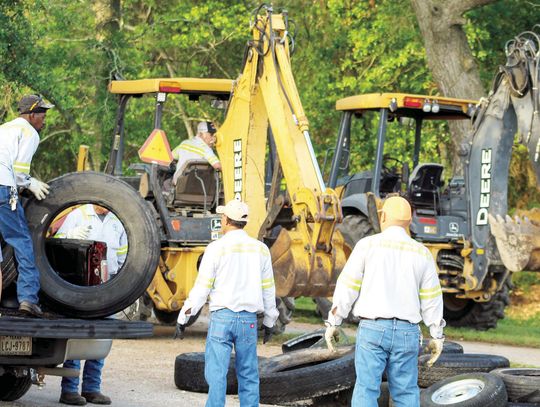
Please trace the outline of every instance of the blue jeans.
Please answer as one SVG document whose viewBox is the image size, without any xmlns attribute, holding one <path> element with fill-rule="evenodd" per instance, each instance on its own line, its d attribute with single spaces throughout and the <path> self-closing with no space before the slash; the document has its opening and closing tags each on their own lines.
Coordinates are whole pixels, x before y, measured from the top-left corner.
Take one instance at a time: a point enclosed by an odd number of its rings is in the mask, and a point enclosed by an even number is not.
<svg viewBox="0 0 540 407">
<path fill-rule="evenodd" d="M 391 397 L 396 407 L 418 407 L 420 403 L 419 398 L 417 357 L 419 349 L 420 333 L 418 325 L 394 319 L 390 320 L 368 320 L 362 319 L 359 325 L 356 342 L 355 359 L 356 381 L 353 394 L 352 407 L 377 407 L 383 371 L 387 368 L 387 377 Z"/>
<path fill-rule="evenodd" d="M 100 392 L 101 378 L 101 373 L 104 363 L 104 359 L 99 360 L 86 360 L 84 366 L 82 384 L 82 393 L 93 392 Z M 73 393 L 78 392 L 79 377 L 63 377 L 61 383 L 62 394 L 68 392 Z M 63 365 L 64 368 L 70 368 L 80 370 L 81 360 L 66 360 Z"/>
<path fill-rule="evenodd" d="M 259 384 L 258 361 L 256 350 L 257 344 L 257 319 L 255 313 L 245 312 L 234 312 L 228 309 L 222 309 L 211 313 L 210 323 L 207 336 L 205 355 L 205 378 L 209 386 L 208 399 L 205 407 L 224 407 L 227 384 L 227 375 L 231 352 L 234 344 L 236 358 L 235 366 L 238 382 L 238 394 L 241 407 L 257 407 L 259 403 Z"/>
<path fill-rule="evenodd" d="M 19 302 L 26 301 L 37 304 L 39 302 L 38 298 L 38 294 L 40 287 L 40 276 L 35 264 L 32 240 L 21 203 L 18 200 L 16 210 L 12 211 L 9 203 L 10 195 L 10 187 L 2 185 L 0 185 L 0 233 L 5 242 L 13 247 L 18 266 L 17 295 Z"/>
</svg>

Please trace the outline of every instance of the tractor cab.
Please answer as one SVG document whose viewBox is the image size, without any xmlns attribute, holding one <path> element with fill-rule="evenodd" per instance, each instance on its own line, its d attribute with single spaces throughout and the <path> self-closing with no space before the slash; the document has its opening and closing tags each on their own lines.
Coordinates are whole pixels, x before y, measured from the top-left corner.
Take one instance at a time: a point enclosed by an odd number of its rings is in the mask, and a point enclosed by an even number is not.
<svg viewBox="0 0 540 407">
<path fill-rule="evenodd" d="M 139 190 L 140 194 L 150 203 L 159 214 L 162 221 L 162 240 L 171 243 L 200 245 L 214 240 L 219 236 L 220 218 L 214 214 L 217 206 L 223 199 L 220 173 L 202 158 L 185 163 L 174 178 L 176 165 L 165 129 L 166 116 L 165 104 L 169 105 L 167 110 L 177 117 L 180 113 L 175 98 L 188 97 L 190 101 L 197 101 L 203 97 L 211 97 L 213 106 L 225 106 L 230 97 L 233 80 L 223 79 L 178 78 L 158 78 L 138 80 L 114 80 L 109 85 L 109 92 L 118 95 L 119 105 L 117 113 L 114 136 L 110 155 L 105 172 L 115 175 Z M 149 136 L 137 152 L 142 162 L 129 165 L 129 169 L 135 172 L 137 176 L 123 176 L 122 166 L 126 145 L 125 121 L 129 115 L 127 111 L 128 102 L 133 98 L 139 99 L 144 97 L 154 98 L 155 103 L 153 118 L 148 120 Z M 200 218 L 206 220 L 201 223 Z"/>
<path fill-rule="evenodd" d="M 344 214 L 364 214 L 378 229 L 377 202 L 391 194 L 400 194 L 409 200 L 413 209 L 411 232 L 416 239 L 443 242 L 457 239 L 467 231 L 467 213 L 463 178 L 454 177 L 445 185 L 443 166 L 434 154 L 421 163 L 422 130 L 429 121 L 469 120 L 476 106 L 476 101 L 398 93 L 378 93 L 347 97 L 336 102 L 336 109 L 343 112 L 336 146 L 330 169 L 328 187 L 335 188 L 341 186 L 342 196 L 342 207 Z M 372 168 L 358 173 L 350 173 L 354 158 L 352 146 L 356 143 L 371 143 L 373 136 L 361 137 L 370 127 L 370 122 L 377 122 L 377 137 L 371 153 L 368 146 L 359 154 L 373 154 Z M 411 157 L 393 157 L 391 151 L 394 146 L 397 150 L 412 151 Z M 395 139 L 388 139 L 390 129 Z"/>
</svg>

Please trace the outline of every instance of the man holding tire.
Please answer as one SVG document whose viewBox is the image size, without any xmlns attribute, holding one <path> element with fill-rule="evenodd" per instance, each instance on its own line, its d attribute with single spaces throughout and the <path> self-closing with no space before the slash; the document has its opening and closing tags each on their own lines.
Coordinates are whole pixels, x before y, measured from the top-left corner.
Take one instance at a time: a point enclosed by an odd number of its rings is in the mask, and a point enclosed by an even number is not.
<svg viewBox="0 0 540 407">
<path fill-rule="evenodd" d="M 418 324 L 422 319 L 429 328 L 432 339 L 429 346 L 432 356 L 427 365 L 432 365 L 441 354 L 444 339 L 443 332 L 444 325 L 442 293 L 433 257 L 427 248 L 410 237 L 406 232 L 411 220 L 411 207 L 404 198 L 395 196 L 387 199 L 384 203 L 381 216 L 381 233 L 361 239 L 356 245 L 338 279 L 333 298 L 333 304 L 328 316 L 325 338 L 330 349 L 334 349 L 333 338 L 337 339 L 337 328 L 353 307 L 353 314 L 360 318 L 356 342 L 355 359 L 356 379 L 351 406 L 376 407 L 383 373 L 386 369 L 390 393 L 395 406 L 404 407 L 419 406 L 418 370 L 417 361 L 421 334 Z"/>
<path fill-rule="evenodd" d="M 17 293 L 19 304 L 19 311 L 37 317 L 41 317 L 42 313 L 39 303 L 38 295 L 40 288 L 40 276 L 35 264 L 32 240 L 23 209 L 20 203 L 17 188 L 20 187 L 29 189 L 39 201 L 44 199 L 50 190 L 48 185 L 30 176 L 30 167 L 32 158 L 37 149 L 40 140 L 39 133 L 45 125 L 45 117 L 48 110 L 55 106 L 44 101 L 40 95 L 25 95 L 18 103 L 19 117 L 0 126 L 0 233 L 7 244 L 13 247 L 18 266 Z"/>
<path fill-rule="evenodd" d="M 232 200 L 225 206 L 219 206 L 216 212 L 221 214 L 223 237 L 207 246 L 200 265 L 197 279 L 179 315 L 175 336 L 182 339 L 184 330 L 190 316 L 197 314 L 210 295 L 210 308 L 211 314 L 205 353 L 205 378 L 209 386 L 207 407 L 224 407 L 227 384 L 227 374 L 232 348 L 235 348 L 239 398 L 241 406 L 259 406 L 259 385 L 258 360 L 256 351 L 257 341 L 257 312 L 263 312 L 264 344 L 269 340 L 273 326 L 279 314 L 276 308 L 274 279 L 269 250 L 263 243 L 251 237 L 243 230 L 248 220 L 248 206 L 239 200 Z"/>
</svg>

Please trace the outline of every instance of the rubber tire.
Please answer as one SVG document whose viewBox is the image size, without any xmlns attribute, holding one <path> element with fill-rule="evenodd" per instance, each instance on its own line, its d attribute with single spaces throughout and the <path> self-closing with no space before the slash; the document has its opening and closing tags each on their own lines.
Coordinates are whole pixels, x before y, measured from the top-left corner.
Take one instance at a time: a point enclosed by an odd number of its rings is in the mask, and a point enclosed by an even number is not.
<svg viewBox="0 0 540 407">
<path fill-rule="evenodd" d="M 327 320 L 328 316 L 328 312 L 329 312 L 332 306 L 332 302 L 330 298 L 324 297 L 317 297 L 312 299 L 316 303 L 316 308 L 315 312 L 324 320 Z M 358 324 L 360 320 L 359 318 L 354 316 L 351 309 L 351 311 L 348 316 L 344 321 L 345 322 L 351 324 Z"/>
<path fill-rule="evenodd" d="M 267 404 L 278 404 L 313 398 L 342 391 L 353 387 L 355 382 L 354 347 L 344 348 L 338 353 L 332 353 L 325 349 L 308 349 L 295 351 L 269 358 L 260 366 L 260 402 Z"/>
<path fill-rule="evenodd" d="M 430 369 L 425 365 L 431 355 L 424 355 L 419 357 L 418 362 L 418 385 L 423 388 L 428 388 L 437 382 L 460 374 L 480 372 L 481 373 L 487 373 L 498 368 L 509 367 L 509 360 L 501 356 L 482 354 L 445 354 L 443 353 Z"/>
<path fill-rule="evenodd" d="M 273 333 L 276 335 L 281 334 L 285 331 L 286 327 L 292 320 L 292 316 L 295 309 L 295 301 L 294 297 L 276 297 L 276 307 L 279 312 L 279 316 L 274 325 L 274 329 Z"/>
<path fill-rule="evenodd" d="M 208 385 L 204 377 L 205 357 L 204 352 L 194 352 L 181 354 L 177 356 L 175 362 L 174 381 L 177 388 L 183 390 L 204 393 L 208 393 Z M 227 394 L 237 394 L 238 388 L 235 366 L 235 358 L 232 354 L 230 361 L 227 377 Z"/>
<path fill-rule="evenodd" d="M 451 377 L 438 382 L 421 392 L 420 403 L 421 407 L 439 407 L 443 405 L 432 400 L 433 394 L 442 387 L 456 382 L 461 380 L 474 379 L 481 380 L 485 386 L 474 398 L 454 403 L 444 404 L 445 407 L 506 407 L 507 403 L 507 395 L 503 381 L 497 376 L 486 373 L 470 373 Z"/>
<path fill-rule="evenodd" d="M 143 294 L 153 278 L 157 268 L 160 256 L 160 242 L 158 229 L 149 206 L 132 187 L 120 180 L 107 174 L 92 172 L 80 172 L 63 175 L 49 182 L 51 191 L 45 200 L 39 201 L 32 198 L 25 207 L 26 215 L 32 236 L 37 267 L 41 275 L 41 290 L 43 301 L 51 308 L 65 315 L 82 318 L 98 318 L 112 315 L 127 307 Z M 105 284 L 87 287 L 73 285 L 60 278 L 52 268 L 45 253 L 45 236 L 48 226 L 61 211 L 71 206 L 90 202 L 108 208 L 117 216 L 122 223 L 128 236 L 129 250 L 125 263 L 116 277 Z"/>
<path fill-rule="evenodd" d="M 31 387 L 32 383 L 30 371 L 28 370 L 26 375 L 22 377 L 18 377 L 12 374 L 6 373 L 0 377 L 0 401 L 13 401 L 17 400 L 25 395 Z"/>
<path fill-rule="evenodd" d="M 373 235 L 375 232 L 368 218 L 364 215 L 360 213 L 351 213 L 344 216 L 342 223 L 336 225 L 336 230 L 339 230 L 342 234 L 347 244 L 353 249 L 356 243 L 361 239 L 367 236 Z"/>
<path fill-rule="evenodd" d="M 13 248 L 5 243 L 0 237 L 1 244 L 1 248 L 3 259 L 0 266 L 2 275 L 2 290 L 6 289 L 11 283 L 16 280 L 18 275 L 16 259 L 15 258 Z"/>
<path fill-rule="evenodd" d="M 540 404 L 540 369 L 536 368 L 504 368 L 492 371 L 491 373 L 501 377 L 505 384 L 508 395 L 508 399 L 513 402 L 536 403 Z"/>
<path fill-rule="evenodd" d="M 468 327 L 479 330 L 484 330 L 496 328 L 498 320 L 503 319 L 505 309 L 510 303 L 510 291 L 512 287 L 511 281 L 508 278 L 503 284 L 500 291 L 493 295 L 492 299 L 487 302 L 476 302 L 470 299 L 462 310 L 455 311 L 451 310 L 445 306 L 444 311 L 444 317 L 449 326 L 458 327 Z M 445 294 L 446 300 L 449 294 Z"/>
</svg>

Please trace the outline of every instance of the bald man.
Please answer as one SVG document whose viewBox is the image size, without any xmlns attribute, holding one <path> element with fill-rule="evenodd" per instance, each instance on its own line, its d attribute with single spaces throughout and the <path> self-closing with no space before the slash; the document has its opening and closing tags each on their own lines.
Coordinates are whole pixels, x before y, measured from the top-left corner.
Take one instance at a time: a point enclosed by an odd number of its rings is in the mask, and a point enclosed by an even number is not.
<svg viewBox="0 0 540 407">
<path fill-rule="evenodd" d="M 390 393 L 396 407 L 420 406 L 417 362 L 421 333 L 418 324 L 422 319 L 429 328 L 432 339 L 430 343 L 432 357 L 428 363 L 432 365 L 440 355 L 444 339 L 443 332 L 444 325 L 442 293 L 433 257 L 428 249 L 408 235 L 407 229 L 411 221 L 411 207 L 405 199 L 400 197 L 390 197 L 384 202 L 380 219 L 382 232 L 362 239 L 357 243 L 338 279 L 333 298 L 333 304 L 328 316 L 325 337 L 330 349 L 335 350 L 333 341 L 337 339 L 337 328 L 348 315 L 352 307 L 354 315 L 360 318 L 356 342 L 355 359 L 356 379 L 351 406 L 376 407 L 383 373 L 386 369 Z"/>
</svg>

